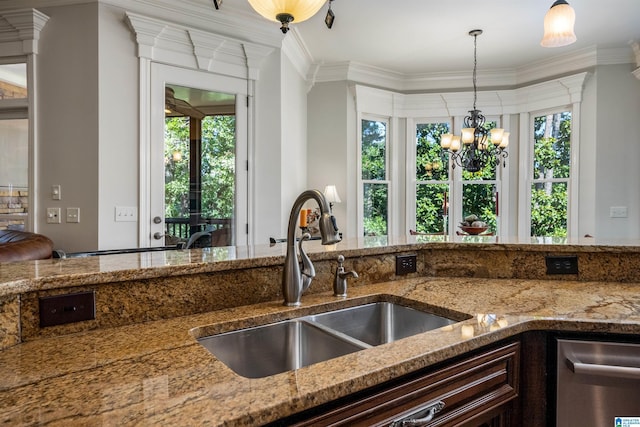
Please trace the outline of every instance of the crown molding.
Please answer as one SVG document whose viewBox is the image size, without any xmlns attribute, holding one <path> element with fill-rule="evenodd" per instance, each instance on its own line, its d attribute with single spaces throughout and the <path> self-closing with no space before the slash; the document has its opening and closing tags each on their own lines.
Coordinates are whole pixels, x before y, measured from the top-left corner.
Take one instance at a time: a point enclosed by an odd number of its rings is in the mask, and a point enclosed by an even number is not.
<svg viewBox="0 0 640 427">
<path fill-rule="evenodd" d="M 571 54 L 557 56 L 516 69 L 496 70 L 478 70 L 479 87 L 487 89 L 512 89 L 532 84 L 536 82 L 589 69 L 599 65 L 625 64 L 633 62 L 633 55 L 630 48 L 610 48 L 604 49 L 593 46 Z M 472 77 L 471 72 L 429 73 L 418 75 L 406 75 L 354 62 L 330 64 L 317 64 L 318 69 L 314 82 L 328 82 L 340 80 L 348 80 L 355 83 L 406 93 L 419 92 L 429 92 L 469 88 Z"/>
<path fill-rule="evenodd" d="M 473 91 L 461 92 L 421 93 L 408 94 L 357 84 L 352 86 L 351 90 L 354 95 L 358 111 L 389 117 L 419 118 L 424 117 L 440 117 L 445 118 L 466 116 L 472 105 L 473 99 Z M 569 105 L 581 102 L 583 86 L 590 74 L 585 72 L 576 74 L 518 88 L 499 90 L 486 90 L 477 92 L 477 105 L 486 116 L 499 116 L 507 114 L 515 114 L 551 108 L 561 105 Z"/>
<path fill-rule="evenodd" d="M 259 72 L 261 61 L 272 52 L 274 48 L 195 29 L 170 22 L 130 12 L 125 12 L 126 20 L 135 36 L 138 47 L 138 56 L 150 60 L 208 71 L 230 76 L 258 80 Z"/>
<path fill-rule="evenodd" d="M 21 9 L 9 11 L 0 12 L 0 49 L 2 57 L 21 56 L 38 53 L 38 41 L 40 37 L 40 33 L 48 21 L 49 17 L 36 9 Z"/>
</svg>

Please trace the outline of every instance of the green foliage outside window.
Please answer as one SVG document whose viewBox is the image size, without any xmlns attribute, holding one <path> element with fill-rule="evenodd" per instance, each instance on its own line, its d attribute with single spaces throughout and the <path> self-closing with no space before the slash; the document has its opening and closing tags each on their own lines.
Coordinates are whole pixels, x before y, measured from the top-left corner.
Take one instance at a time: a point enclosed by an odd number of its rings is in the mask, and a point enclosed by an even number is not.
<svg viewBox="0 0 640 427">
<path fill-rule="evenodd" d="M 201 176 L 202 190 L 201 197 L 202 217 L 207 218 L 232 218 L 234 210 L 235 180 L 235 116 L 207 116 L 202 120 L 201 163 Z M 190 138 L 188 117 L 172 117 L 165 120 L 165 215 L 169 218 L 189 218 L 189 189 L 190 181 L 189 172 Z"/>
<path fill-rule="evenodd" d="M 540 236 L 566 237 L 567 233 L 568 179 L 570 175 L 570 150 L 571 116 L 570 112 L 559 113 L 536 117 L 534 121 L 534 146 L 533 179 L 537 181 L 533 184 L 531 192 L 531 236 Z"/>
<path fill-rule="evenodd" d="M 362 120 L 362 144 L 361 148 L 362 170 L 362 180 L 386 181 L 386 166 L 387 134 L 386 123 L 378 121 Z M 363 212 L 364 235 L 387 235 L 388 231 L 388 184 L 364 183 Z"/>
</svg>

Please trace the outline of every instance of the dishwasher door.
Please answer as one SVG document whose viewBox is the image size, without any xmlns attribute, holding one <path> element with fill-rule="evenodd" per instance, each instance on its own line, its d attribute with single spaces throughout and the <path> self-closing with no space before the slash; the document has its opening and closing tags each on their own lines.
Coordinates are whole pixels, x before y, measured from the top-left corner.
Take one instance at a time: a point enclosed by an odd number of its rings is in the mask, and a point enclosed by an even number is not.
<svg viewBox="0 0 640 427">
<path fill-rule="evenodd" d="M 617 426 L 632 427 L 640 427 L 640 344 L 635 344 L 557 339 L 557 427 L 570 427 L 574 426 L 587 427 Z"/>
</svg>

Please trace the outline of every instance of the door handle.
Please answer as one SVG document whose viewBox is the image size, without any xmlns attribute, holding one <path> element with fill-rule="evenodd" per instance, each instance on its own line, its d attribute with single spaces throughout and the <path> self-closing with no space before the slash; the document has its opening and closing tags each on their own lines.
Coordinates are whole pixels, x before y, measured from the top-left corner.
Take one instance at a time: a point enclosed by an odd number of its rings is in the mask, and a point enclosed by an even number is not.
<svg viewBox="0 0 640 427">
<path fill-rule="evenodd" d="M 610 377 L 615 377 L 640 379 L 640 368 L 638 367 L 593 364 L 579 362 L 567 357 L 566 360 L 566 364 L 569 369 L 576 374 L 583 374 Z"/>
<path fill-rule="evenodd" d="M 423 408 L 422 408 L 415 412 L 411 415 L 401 420 L 397 420 L 392 422 L 389 427 L 413 427 L 426 426 L 431 420 L 432 422 L 433 417 L 445 407 L 445 403 L 440 400 Z M 414 416 L 415 416 L 419 413 L 425 411 L 426 411 L 425 417 L 419 418 L 408 418 Z"/>
<path fill-rule="evenodd" d="M 164 234 L 159 233 L 161 232 L 156 232 L 153 235 L 153 237 L 155 240 L 159 240 L 163 238 L 164 236 Z"/>
</svg>

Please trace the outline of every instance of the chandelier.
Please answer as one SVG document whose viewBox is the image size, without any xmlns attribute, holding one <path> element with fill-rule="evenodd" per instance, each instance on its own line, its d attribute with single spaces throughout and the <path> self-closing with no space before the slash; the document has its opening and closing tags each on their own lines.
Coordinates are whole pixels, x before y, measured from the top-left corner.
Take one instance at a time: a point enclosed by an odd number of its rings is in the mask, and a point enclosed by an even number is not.
<svg viewBox="0 0 640 427">
<path fill-rule="evenodd" d="M 474 37 L 473 93 L 474 91 L 473 109 L 469 111 L 469 116 L 464 117 L 464 126 L 460 137 L 447 132 L 441 136 L 440 145 L 444 152 L 450 154 L 453 169 L 458 166 L 469 172 L 477 172 L 483 169 L 489 163 L 506 166 L 506 158 L 508 154 L 505 150 L 509 142 L 509 133 L 500 128 L 495 128 L 488 130 L 485 126 L 486 119 L 476 107 L 477 97 L 477 37 L 483 32 L 478 29 L 470 31 L 469 35 Z"/>
<path fill-rule="evenodd" d="M 289 30 L 289 23 L 295 21 L 296 23 L 304 21 L 315 15 L 321 7 L 325 4 L 327 0 L 248 0 L 252 8 L 258 13 L 267 19 L 281 23 L 281 30 L 285 35 Z"/>
</svg>

